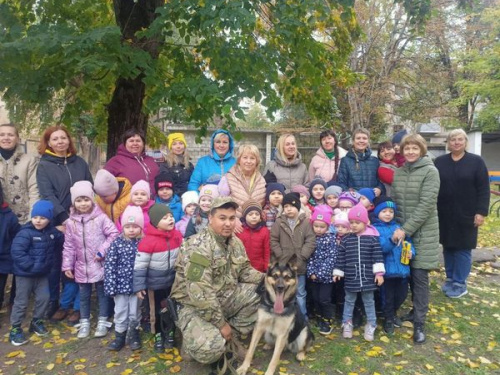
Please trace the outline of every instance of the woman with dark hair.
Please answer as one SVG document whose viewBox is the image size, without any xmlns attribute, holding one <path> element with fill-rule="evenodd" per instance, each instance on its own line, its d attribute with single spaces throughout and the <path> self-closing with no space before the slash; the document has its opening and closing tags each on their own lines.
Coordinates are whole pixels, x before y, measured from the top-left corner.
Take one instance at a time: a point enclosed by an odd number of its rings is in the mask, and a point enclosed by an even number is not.
<svg viewBox="0 0 500 375">
<path fill-rule="evenodd" d="M 66 223 L 69 218 L 69 211 L 71 204 L 71 198 L 70 189 L 75 182 L 85 180 L 92 183 L 93 181 L 87 162 L 76 154 L 76 149 L 68 131 L 64 126 L 56 125 L 46 129 L 42 135 L 38 149 L 41 157 L 36 176 L 39 190 L 42 199 L 49 200 L 54 204 L 54 225 L 64 233 Z M 68 322 L 75 325 L 80 319 L 79 306 L 78 285 L 69 279 L 63 281 L 64 287 L 60 302 L 60 309 L 52 316 L 52 320 L 62 320 L 68 316 L 70 305 L 73 305 L 73 311 L 70 315 Z M 57 307 L 57 302 L 59 298 L 59 286 L 61 275 L 62 249 L 56 249 L 55 260 L 49 279 L 50 296 L 49 317 Z"/>
<path fill-rule="evenodd" d="M 384 185 L 386 191 L 386 195 L 390 196 L 391 191 L 391 187 L 394 177 L 395 170 L 399 167 L 395 157 L 395 151 L 391 141 L 386 141 L 379 144 L 378 149 L 378 157 L 380 164 L 377 174 L 379 179 Z"/>
<path fill-rule="evenodd" d="M 341 147 L 339 147 L 337 137 L 334 131 L 330 129 L 320 132 L 320 139 L 321 147 L 316 151 L 316 155 L 312 159 L 309 166 L 309 181 L 311 181 L 315 178 L 318 177 L 327 182 L 336 182 L 340 160 L 346 155 L 347 151 Z"/>
<path fill-rule="evenodd" d="M 124 177 L 128 179 L 133 186 L 137 181 L 142 180 L 148 181 L 150 185 L 151 191 L 155 191 L 154 180 L 159 171 L 158 166 L 153 158 L 145 154 L 145 138 L 143 133 L 135 129 L 128 129 L 123 136 L 123 142 L 118 148 L 116 155 L 106 162 L 104 168 L 116 177 Z"/>
<path fill-rule="evenodd" d="M 187 191 L 189 181 L 193 172 L 194 168 L 193 164 L 190 161 L 190 157 L 187 148 L 187 143 L 183 133 L 170 133 L 167 138 L 168 153 L 166 157 L 165 162 L 160 165 L 160 173 L 167 173 L 171 175 L 173 179 L 173 190 L 174 194 L 180 197 Z"/>
</svg>

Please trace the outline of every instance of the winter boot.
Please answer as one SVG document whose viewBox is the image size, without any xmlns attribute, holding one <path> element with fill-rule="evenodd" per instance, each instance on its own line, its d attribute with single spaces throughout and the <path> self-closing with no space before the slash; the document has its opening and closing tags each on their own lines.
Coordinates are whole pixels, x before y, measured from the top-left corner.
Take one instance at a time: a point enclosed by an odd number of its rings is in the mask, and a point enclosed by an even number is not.
<svg viewBox="0 0 500 375">
<path fill-rule="evenodd" d="M 126 336 L 127 332 L 119 332 L 115 331 L 115 339 L 108 345 L 107 349 L 111 351 L 120 351 L 125 345 Z"/>
<path fill-rule="evenodd" d="M 130 324 L 129 329 L 128 338 L 128 342 L 130 349 L 134 351 L 137 350 L 141 349 L 142 345 L 140 336 L 139 323 L 135 322 L 134 322 Z"/>
<path fill-rule="evenodd" d="M 164 339 L 162 334 L 160 333 L 156 333 L 154 337 L 154 351 L 158 353 L 163 353 L 165 349 L 164 344 Z"/>
<path fill-rule="evenodd" d="M 426 337 L 424 329 L 424 324 L 422 323 L 414 323 L 414 329 L 413 342 L 416 344 L 421 344 L 425 343 L 426 339 Z"/>
</svg>

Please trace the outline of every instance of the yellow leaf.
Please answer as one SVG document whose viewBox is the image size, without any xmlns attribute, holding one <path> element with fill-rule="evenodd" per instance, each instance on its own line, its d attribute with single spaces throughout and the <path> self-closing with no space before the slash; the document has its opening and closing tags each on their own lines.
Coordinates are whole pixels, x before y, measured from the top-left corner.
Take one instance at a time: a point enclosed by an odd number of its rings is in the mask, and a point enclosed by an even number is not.
<svg viewBox="0 0 500 375">
<path fill-rule="evenodd" d="M 82 364 L 77 364 L 79 365 L 75 365 L 74 368 L 76 370 L 81 370 L 85 369 L 86 366 Z"/>
<path fill-rule="evenodd" d="M 451 338 L 455 340 L 459 339 L 461 336 L 459 333 L 455 333 L 451 335 Z"/>
<path fill-rule="evenodd" d="M 133 370 L 131 369 L 127 369 L 123 371 L 119 374 L 122 375 L 127 375 L 132 374 Z"/>
<path fill-rule="evenodd" d="M 133 357 L 129 357 L 126 362 L 126 363 L 130 363 L 135 361 L 137 359 Z"/>
<path fill-rule="evenodd" d="M 54 363 L 51 363 L 46 366 L 47 370 L 51 370 L 54 369 L 55 365 Z"/>
<path fill-rule="evenodd" d="M 56 329 L 55 329 L 50 333 L 54 336 L 60 336 L 60 331 L 59 331 Z"/>
<path fill-rule="evenodd" d="M 46 342 L 43 346 L 43 348 L 48 349 L 48 348 L 52 348 L 53 346 L 53 344 L 49 342 Z"/>
<path fill-rule="evenodd" d="M 179 355 L 177 355 L 174 359 L 175 363 L 176 361 L 177 363 L 182 361 L 182 357 Z"/>
<path fill-rule="evenodd" d="M 344 357 L 343 362 L 347 365 L 351 365 L 352 363 L 352 359 L 349 357 Z"/>
<path fill-rule="evenodd" d="M 11 365 L 15 363 L 15 360 L 11 360 L 4 362 L 6 365 Z"/>
<path fill-rule="evenodd" d="M 80 372 L 75 373 L 74 375 L 87 375 L 87 373 L 85 372 L 80 371 Z"/>
<path fill-rule="evenodd" d="M 17 357 L 24 358 L 25 356 L 24 351 L 18 350 L 20 351 L 15 351 L 11 352 L 6 355 L 7 358 L 12 358 Z"/>
<path fill-rule="evenodd" d="M 435 367 L 429 364 L 426 364 L 425 367 L 429 370 L 433 370 L 434 368 Z"/>
<path fill-rule="evenodd" d="M 85 358 L 81 358 L 77 360 L 81 363 L 84 363 L 88 360 Z"/>
<path fill-rule="evenodd" d="M 495 347 L 497 345 L 496 342 L 492 341 L 491 340 L 488 344 L 487 351 L 492 351 Z"/>
<path fill-rule="evenodd" d="M 348 375 L 358 375 L 358 373 L 354 372 L 349 372 Z"/>
<path fill-rule="evenodd" d="M 157 355 L 159 356 L 158 357 L 165 360 L 172 360 L 174 359 L 174 355 L 173 354 L 169 354 L 161 353 Z"/>
<path fill-rule="evenodd" d="M 281 372 L 286 373 L 287 371 L 288 370 L 284 367 L 280 367 L 279 370 Z"/>
<path fill-rule="evenodd" d="M 395 367 L 396 371 L 397 369 L 398 371 L 403 369 L 403 366 L 399 365 L 396 365 Z"/>
<path fill-rule="evenodd" d="M 370 350 L 372 351 L 369 351 L 365 354 L 369 357 L 377 357 L 379 354 L 380 353 L 374 350 Z"/>
<path fill-rule="evenodd" d="M 373 375 L 382 375 L 380 373 L 376 372 L 374 372 Z"/>
<path fill-rule="evenodd" d="M 453 315 L 456 317 L 462 317 L 462 314 L 458 312 L 454 312 Z"/>
<path fill-rule="evenodd" d="M 476 368 L 480 367 L 480 364 L 473 362 L 468 359 L 466 365 L 473 369 Z"/>
<path fill-rule="evenodd" d="M 480 363 L 485 364 L 491 364 L 491 361 L 484 357 L 480 356 L 478 359 L 480 360 Z"/>
<path fill-rule="evenodd" d="M 119 364 L 121 363 L 113 362 L 109 362 L 107 363 L 106 364 L 106 368 L 111 368 L 117 366 L 121 365 Z"/>
<path fill-rule="evenodd" d="M 400 351 L 393 353 L 393 356 L 402 356 L 403 352 L 404 351 Z"/>
<path fill-rule="evenodd" d="M 479 323 L 471 321 L 472 322 L 469 322 L 470 325 L 475 326 L 479 326 Z"/>
<path fill-rule="evenodd" d="M 382 336 L 381 338 L 380 336 L 380 341 L 381 341 L 385 343 L 389 343 L 390 341 L 390 339 L 386 336 Z"/>
<path fill-rule="evenodd" d="M 170 369 L 171 374 L 172 373 L 176 373 L 180 372 L 181 368 L 179 365 L 174 365 L 176 366 L 172 366 Z"/>
</svg>

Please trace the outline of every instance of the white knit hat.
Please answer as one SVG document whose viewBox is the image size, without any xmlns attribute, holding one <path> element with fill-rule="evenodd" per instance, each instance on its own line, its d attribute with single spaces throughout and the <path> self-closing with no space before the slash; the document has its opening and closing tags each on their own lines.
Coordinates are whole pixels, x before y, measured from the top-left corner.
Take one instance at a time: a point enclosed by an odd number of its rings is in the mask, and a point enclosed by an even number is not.
<svg viewBox="0 0 500 375">
<path fill-rule="evenodd" d="M 195 191 L 188 191 L 183 194 L 182 195 L 181 200 L 182 198 L 182 208 L 183 212 L 185 211 L 186 207 L 190 204 L 198 204 L 198 201 L 199 197 L 197 192 Z"/>
</svg>

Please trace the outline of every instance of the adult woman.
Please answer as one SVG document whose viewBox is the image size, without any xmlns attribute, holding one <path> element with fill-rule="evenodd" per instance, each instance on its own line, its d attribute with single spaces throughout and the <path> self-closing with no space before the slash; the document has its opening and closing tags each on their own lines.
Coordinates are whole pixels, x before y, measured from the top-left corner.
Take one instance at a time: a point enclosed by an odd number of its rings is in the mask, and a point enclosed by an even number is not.
<svg viewBox="0 0 500 375">
<path fill-rule="evenodd" d="M 406 136 L 401 143 L 401 149 L 406 160 L 405 165 L 396 170 L 392 187 L 392 196 L 398 207 L 397 218 L 402 227 L 395 231 L 392 238 L 395 243 L 403 241 L 407 235 L 412 238 L 416 251 L 416 256 L 411 261 L 411 276 L 410 281 L 412 292 L 414 332 L 413 341 L 419 344 L 425 342 L 424 326 L 429 304 L 429 271 L 438 267 L 439 231 L 436 203 L 440 184 L 439 174 L 430 157 L 426 155 L 427 149 L 425 141 L 419 134 Z"/>
<path fill-rule="evenodd" d="M 46 129 L 41 138 L 38 148 L 41 157 L 36 176 L 39 190 L 42 199 L 50 200 L 54 206 L 54 222 L 58 229 L 64 231 L 64 225 L 69 218 L 69 211 L 71 204 L 70 189 L 75 182 L 84 180 L 92 182 L 92 177 L 87 163 L 80 157 L 76 155 L 76 150 L 73 141 L 65 127 L 57 125 Z M 56 312 L 52 318 L 56 320 L 62 320 L 67 316 L 70 305 L 74 301 L 73 307 L 74 311 L 70 316 L 69 323 L 76 324 L 79 320 L 79 308 L 78 285 L 73 281 L 65 280 L 64 287 L 60 303 L 60 310 Z M 55 257 L 56 261 L 49 277 L 50 297 L 50 313 L 57 307 L 57 301 L 59 297 L 59 286 L 61 267 L 62 253 L 58 252 Z"/>
<path fill-rule="evenodd" d="M 481 157 L 467 152 L 468 138 L 464 130 L 456 129 L 450 132 L 447 138 L 447 145 L 450 153 L 439 157 L 435 161 L 435 165 L 439 172 L 441 183 L 437 202 L 440 233 L 440 242 L 443 246 L 443 250 L 446 275 L 446 281 L 442 289 L 449 298 L 459 298 L 467 293 L 466 281 L 471 269 L 471 252 L 477 245 L 478 227 L 484 223 L 484 217 L 488 215 L 490 194 L 488 173 L 485 163 Z"/>
<path fill-rule="evenodd" d="M 220 181 L 218 187 L 221 196 L 231 196 L 238 205 L 237 215 L 240 217 L 242 212 L 241 208 L 245 202 L 251 199 L 260 203 L 262 208 L 265 203 L 266 187 L 266 183 L 259 170 L 261 162 L 260 152 L 256 146 L 247 144 L 239 147 L 237 154 L 236 163 Z"/>
<path fill-rule="evenodd" d="M 309 181 L 312 181 L 315 177 L 319 177 L 328 182 L 337 180 L 338 169 L 341 159 L 348 153 L 343 148 L 339 147 L 336 135 L 333 130 L 329 129 L 320 133 L 320 139 L 321 147 L 316 151 L 316 155 L 313 157 L 309 166 Z"/>
<path fill-rule="evenodd" d="M 277 151 L 274 160 L 271 160 L 266 166 L 264 173 L 265 176 L 269 171 L 276 176 L 277 182 L 285 185 L 286 191 L 290 191 L 296 185 L 304 185 L 308 178 L 307 166 L 302 161 L 301 155 L 297 149 L 296 140 L 293 134 L 287 133 L 280 136 L 277 142 L 276 149 Z"/>
<path fill-rule="evenodd" d="M 154 191 L 154 180 L 160 169 L 153 158 L 145 154 L 145 137 L 140 131 L 133 129 L 128 129 L 123 136 L 123 143 L 118 147 L 117 154 L 109 160 L 107 162 L 103 168 L 107 170 L 116 177 L 124 177 L 128 179 L 133 186 L 137 181 L 142 180 L 148 181 L 152 192 Z"/>
<path fill-rule="evenodd" d="M 191 176 L 188 186 L 188 190 L 193 191 L 198 191 L 202 185 L 209 183 L 214 184 L 218 184 L 221 179 L 234 164 L 235 164 L 236 160 L 232 154 L 234 146 L 234 141 L 232 136 L 227 130 L 219 129 L 214 132 L 211 138 L 211 153 L 200 158 L 197 163 Z"/>
<path fill-rule="evenodd" d="M 167 138 L 167 143 L 169 152 L 164 163 L 160 165 L 160 173 L 165 172 L 169 173 L 174 178 L 173 185 L 174 194 L 181 197 L 183 193 L 187 191 L 189 181 L 193 172 L 194 168 L 193 164 L 190 161 L 189 155 L 186 149 L 187 144 L 183 133 L 170 133 Z"/>
<path fill-rule="evenodd" d="M 359 128 L 353 132 L 353 143 L 351 148 L 346 155 L 341 161 L 337 180 L 339 184 L 344 190 L 353 189 L 358 190 L 362 188 L 372 188 L 378 197 L 384 190 L 383 184 L 379 180 L 377 174 L 379 164 L 379 160 L 373 156 L 369 146 L 369 141 L 370 133 L 367 129 Z"/>
<path fill-rule="evenodd" d="M 36 172 L 39 160 L 35 157 L 24 153 L 19 143 L 19 134 L 14 124 L 0 124 L 0 178 L 3 186 L 4 198 L 5 201 L 16 215 L 20 224 L 26 223 L 29 219 L 30 209 L 39 198 L 39 193 L 36 178 Z"/>
</svg>

